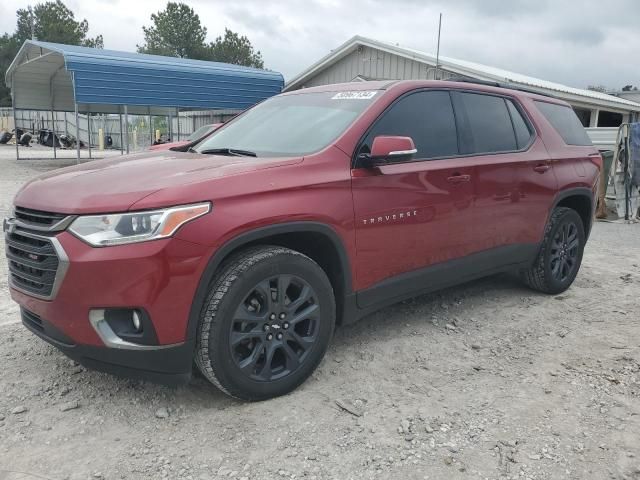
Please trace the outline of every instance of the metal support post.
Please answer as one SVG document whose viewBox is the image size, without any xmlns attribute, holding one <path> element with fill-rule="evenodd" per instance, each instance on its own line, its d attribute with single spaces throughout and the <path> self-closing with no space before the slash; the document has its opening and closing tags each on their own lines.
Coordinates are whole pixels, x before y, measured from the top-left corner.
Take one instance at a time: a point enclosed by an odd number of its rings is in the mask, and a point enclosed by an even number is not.
<svg viewBox="0 0 640 480">
<path fill-rule="evenodd" d="M 88 132 L 88 149 L 89 159 L 92 159 L 92 149 L 91 145 L 92 141 L 91 128 L 91 119 L 90 114 L 91 113 L 87 112 Z"/>
<path fill-rule="evenodd" d="M 78 107 L 77 103 L 74 103 L 75 113 L 76 136 L 76 150 L 77 162 L 79 165 L 80 161 L 80 139 L 79 120 Z"/>
<path fill-rule="evenodd" d="M 130 150 L 129 143 L 129 135 L 128 131 L 129 127 L 128 120 L 128 109 L 126 104 L 124 107 L 125 123 L 126 143 L 126 153 L 129 154 L 129 148 Z"/>
<path fill-rule="evenodd" d="M 177 125 L 177 141 L 180 141 L 180 134 L 181 136 L 180 127 L 180 122 L 179 109 L 176 109 Z"/>
<path fill-rule="evenodd" d="M 14 124 L 15 149 L 16 151 L 16 160 L 19 160 L 19 149 L 18 145 L 17 126 L 17 121 L 15 105 L 15 92 L 13 74 L 11 83 L 12 87 L 11 89 L 12 101 L 12 105 Z"/>
<path fill-rule="evenodd" d="M 54 157 L 54 159 L 57 159 L 56 137 L 55 119 L 54 112 L 55 111 L 51 110 L 52 126 L 52 134 L 53 132 L 52 142 Z"/>
<path fill-rule="evenodd" d="M 120 135 L 120 147 L 121 155 L 124 155 L 124 145 L 123 126 L 122 113 L 119 113 L 119 117 Z"/>
</svg>

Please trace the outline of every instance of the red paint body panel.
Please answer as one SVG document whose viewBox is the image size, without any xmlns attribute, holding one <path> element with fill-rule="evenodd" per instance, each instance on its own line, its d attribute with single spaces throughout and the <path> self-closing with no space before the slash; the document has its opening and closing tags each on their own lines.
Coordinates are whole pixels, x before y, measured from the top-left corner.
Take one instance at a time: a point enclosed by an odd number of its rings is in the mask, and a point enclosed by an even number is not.
<svg viewBox="0 0 640 480">
<path fill-rule="evenodd" d="M 184 146 L 190 143 L 192 143 L 191 142 L 187 140 L 182 140 L 184 141 L 179 141 L 163 143 L 158 144 L 154 145 L 151 145 L 148 150 L 153 151 L 168 150 L 172 148 Z"/>
<path fill-rule="evenodd" d="M 57 235 L 71 262 L 60 291 L 53 301 L 40 300 L 11 289 L 12 298 L 25 307 L 46 319 L 80 344 L 101 345 L 87 318 L 90 308 L 115 306 L 145 308 L 151 316 L 161 345 L 185 341 L 188 317 L 197 287 L 208 262 L 217 251 L 241 234 L 266 226 L 299 221 L 324 223 L 335 232 L 347 256 L 352 281 L 347 290 L 357 292 L 404 273 L 504 245 L 540 243 L 548 214 L 560 192 L 576 187 L 594 188 L 599 170 L 594 147 L 568 147 L 534 106 L 533 99 L 564 103 L 528 93 L 454 82 L 409 81 L 405 82 L 368 82 L 312 88 L 306 91 L 379 90 L 376 99 L 332 144 L 311 156 L 287 158 L 260 158 L 217 156 L 157 150 L 116 159 L 103 160 L 51 172 L 29 182 L 17 193 L 15 204 L 25 208 L 70 214 L 101 213 L 153 209 L 210 200 L 213 211 L 181 227 L 172 238 L 116 247 L 92 248 L 66 231 Z M 351 168 L 355 149 L 368 128 L 395 99 L 409 91 L 434 87 L 496 93 L 508 96 L 521 105 L 537 132 L 531 145 L 523 152 L 390 164 L 374 168 Z"/>
<path fill-rule="evenodd" d="M 357 255 L 357 289 L 367 288 L 391 276 L 472 253 L 474 248 L 472 233 L 473 219 L 472 215 L 473 191 L 471 182 L 452 184 L 447 179 L 455 174 L 472 175 L 474 170 L 458 159 L 451 159 L 380 166 L 367 175 L 360 175 L 354 171 L 353 184 L 353 198 L 356 221 Z"/>
<path fill-rule="evenodd" d="M 187 145 L 196 141 L 202 141 L 221 126 L 224 125 L 221 123 L 211 124 L 209 131 L 206 132 L 206 134 L 199 138 L 190 139 L 181 141 L 162 143 L 150 146 L 148 150 L 152 151 L 167 150 L 172 148 L 179 147 Z"/>
<path fill-rule="evenodd" d="M 183 292 L 194 292 L 207 260 L 212 253 L 212 249 L 175 238 L 104 248 L 92 248 L 71 234 L 64 232 L 57 236 L 71 261 L 60 291 L 52 302 L 40 300 L 11 288 L 12 299 L 49 322 L 81 345 L 102 345 L 100 340 L 87 320 L 90 308 L 111 307 L 143 307 L 153 319 L 160 344 L 173 344 L 185 341 L 185 326 L 192 300 Z"/>
</svg>

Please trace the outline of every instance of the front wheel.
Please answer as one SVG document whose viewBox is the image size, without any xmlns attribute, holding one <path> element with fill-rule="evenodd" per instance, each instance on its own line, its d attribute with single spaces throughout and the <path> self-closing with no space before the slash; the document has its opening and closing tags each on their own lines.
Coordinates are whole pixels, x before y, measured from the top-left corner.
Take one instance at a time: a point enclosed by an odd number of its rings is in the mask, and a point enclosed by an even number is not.
<svg viewBox="0 0 640 480">
<path fill-rule="evenodd" d="M 197 337 L 196 364 L 205 377 L 227 394 L 245 400 L 263 400 L 288 393 L 307 379 L 323 358 L 333 332 L 336 313 L 334 294 L 330 283 L 323 269 L 307 256 L 287 248 L 274 246 L 251 247 L 230 259 L 214 281 L 202 311 Z"/>
<path fill-rule="evenodd" d="M 582 219 L 575 210 L 564 207 L 558 207 L 552 213 L 545 230 L 545 234 L 540 251 L 532 267 L 523 273 L 525 282 L 532 288 L 545 293 L 556 294 L 565 291 L 573 282 L 579 270 L 581 263 L 586 240 Z"/>
</svg>

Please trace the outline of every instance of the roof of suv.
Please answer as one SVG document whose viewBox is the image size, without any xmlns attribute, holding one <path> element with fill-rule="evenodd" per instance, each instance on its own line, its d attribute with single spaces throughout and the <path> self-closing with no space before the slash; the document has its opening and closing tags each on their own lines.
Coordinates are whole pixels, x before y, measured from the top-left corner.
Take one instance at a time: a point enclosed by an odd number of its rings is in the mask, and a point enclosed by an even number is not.
<svg viewBox="0 0 640 480">
<path fill-rule="evenodd" d="M 310 93 L 350 91 L 383 90 L 400 90 L 405 91 L 420 88 L 452 88 L 466 90 L 473 90 L 512 96 L 523 96 L 532 98 L 538 100 L 565 105 L 570 105 L 563 100 L 552 96 L 527 90 L 517 86 L 495 84 L 486 82 L 469 80 L 402 80 L 368 81 L 341 83 L 318 86 L 289 91 L 280 95 L 288 95 L 306 93 Z"/>
<path fill-rule="evenodd" d="M 328 92 L 351 91 L 382 90 L 387 89 L 390 85 L 405 81 L 391 80 L 386 80 L 382 81 L 368 81 L 356 82 L 340 83 L 317 86 L 284 92 L 280 95 L 285 95 L 315 92 Z"/>
</svg>

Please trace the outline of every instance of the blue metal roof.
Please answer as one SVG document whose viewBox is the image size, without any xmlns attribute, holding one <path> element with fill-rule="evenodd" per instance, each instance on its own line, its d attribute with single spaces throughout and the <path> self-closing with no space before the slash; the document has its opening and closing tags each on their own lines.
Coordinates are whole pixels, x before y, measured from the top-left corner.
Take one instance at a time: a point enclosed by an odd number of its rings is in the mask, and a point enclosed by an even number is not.
<svg viewBox="0 0 640 480">
<path fill-rule="evenodd" d="M 38 56 L 33 53 L 39 49 L 41 57 L 61 55 L 64 61 L 64 69 L 70 73 L 75 103 L 87 105 L 119 105 L 161 107 L 175 107 L 185 109 L 245 109 L 264 99 L 281 92 L 285 81 L 281 73 L 222 63 L 160 56 L 74 46 L 29 40 L 24 45 L 7 72 L 7 84 L 10 80 L 10 75 L 20 71 L 21 63 L 38 63 Z M 36 73 L 34 65 L 28 68 L 30 78 Z M 45 66 L 42 74 L 51 73 L 52 67 Z M 24 50 L 27 61 L 20 57 Z M 48 57 L 49 66 L 54 61 Z"/>
</svg>

